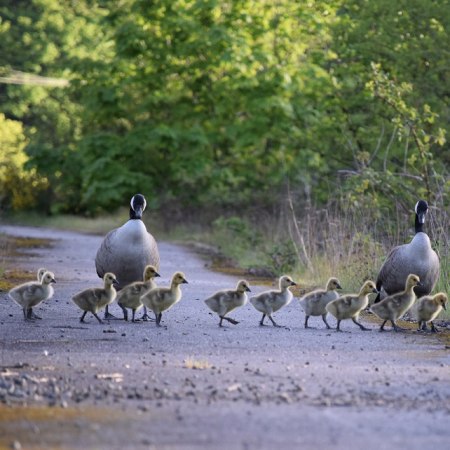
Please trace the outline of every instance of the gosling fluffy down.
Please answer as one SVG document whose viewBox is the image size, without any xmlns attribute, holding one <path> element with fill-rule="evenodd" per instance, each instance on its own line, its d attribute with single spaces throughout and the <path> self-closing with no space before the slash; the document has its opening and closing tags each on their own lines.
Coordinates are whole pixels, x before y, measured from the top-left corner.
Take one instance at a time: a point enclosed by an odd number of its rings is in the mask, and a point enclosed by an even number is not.
<svg viewBox="0 0 450 450">
<path fill-rule="evenodd" d="M 145 292 L 156 287 L 156 284 L 154 278 L 160 276 L 154 265 L 147 265 L 144 271 L 143 278 L 144 281 L 135 282 L 128 285 L 118 292 L 116 299 L 123 312 L 125 321 L 128 321 L 128 313 L 126 308 L 130 308 L 132 311 L 132 322 L 135 322 L 135 312 L 143 306 L 140 298 Z"/>
<path fill-rule="evenodd" d="M 174 305 L 181 300 L 182 293 L 180 285 L 189 282 L 185 279 L 185 275 L 181 272 L 177 272 L 173 275 L 170 287 L 158 287 L 146 292 L 146 293 L 141 296 L 141 300 L 142 304 L 154 312 L 156 320 L 156 325 L 160 326 L 162 315 L 163 312 L 169 309 Z"/>
<path fill-rule="evenodd" d="M 415 286 L 420 286 L 420 278 L 414 274 L 409 274 L 406 280 L 404 291 L 392 295 L 387 297 L 380 302 L 372 305 L 370 310 L 380 318 L 384 320 L 380 328 L 380 331 L 384 331 L 384 327 L 387 321 L 390 320 L 395 331 L 401 330 L 401 328 L 397 326 L 396 321 L 406 313 L 412 306 L 416 299 L 416 295 L 414 291 Z"/>
<path fill-rule="evenodd" d="M 279 278 L 279 290 L 273 290 L 265 291 L 251 298 L 250 302 L 255 309 L 263 313 L 261 320 L 259 324 L 263 327 L 265 317 L 268 316 L 273 325 L 277 327 L 279 326 L 272 317 L 272 314 L 290 303 L 293 296 L 288 288 L 291 286 L 295 286 L 298 284 L 293 281 L 291 277 L 284 275 Z"/>
<path fill-rule="evenodd" d="M 358 294 L 350 294 L 342 296 L 326 305 L 326 310 L 337 319 L 337 324 L 336 331 L 342 331 L 340 328 L 340 322 L 345 319 L 352 319 L 353 322 L 360 327 L 360 329 L 365 331 L 370 329 L 365 327 L 358 321 L 359 313 L 369 305 L 369 294 L 378 292 L 373 281 L 367 280 L 362 286 Z"/>
<path fill-rule="evenodd" d="M 22 307 L 25 320 L 41 319 L 33 313 L 32 308 L 53 296 L 54 290 L 51 284 L 56 282 L 53 272 L 47 271 L 42 275 L 38 273 L 38 277 L 41 275 L 40 281 L 36 281 L 24 283 L 13 288 L 8 293 L 9 297 L 20 306 Z"/>
<path fill-rule="evenodd" d="M 225 316 L 231 311 L 246 304 L 248 299 L 246 292 L 250 292 L 249 283 L 245 280 L 240 280 L 235 290 L 223 290 L 217 292 L 207 299 L 206 298 L 205 303 L 209 309 L 218 314 L 220 319 L 219 326 L 222 327 L 223 319 L 235 325 L 240 322 Z"/>
<path fill-rule="evenodd" d="M 84 312 L 80 318 L 80 322 L 83 322 L 87 312 L 91 312 L 100 324 L 104 322 L 98 317 L 97 312 L 108 305 L 113 302 L 116 297 L 116 291 L 113 285 L 118 283 L 116 277 L 113 273 L 108 272 L 103 276 L 104 284 L 104 288 L 88 288 L 76 294 L 72 297 L 72 301 Z"/>
<path fill-rule="evenodd" d="M 342 289 L 339 280 L 333 277 L 328 280 L 325 289 L 317 289 L 303 296 L 299 301 L 305 313 L 305 320 L 304 324 L 305 328 L 308 328 L 308 321 L 310 316 L 322 316 L 322 319 L 328 329 L 331 329 L 326 319 L 327 312 L 326 309 L 327 304 L 339 297 L 339 294 L 335 291 L 338 289 Z"/>
<path fill-rule="evenodd" d="M 413 314 L 416 318 L 418 322 L 418 331 L 427 331 L 427 323 L 431 324 L 431 332 L 437 332 L 438 330 L 432 321 L 440 314 L 443 309 L 446 310 L 447 306 L 448 298 L 446 294 L 441 292 L 432 296 L 428 296 L 422 297 L 418 299 L 413 307 Z"/>
</svg>

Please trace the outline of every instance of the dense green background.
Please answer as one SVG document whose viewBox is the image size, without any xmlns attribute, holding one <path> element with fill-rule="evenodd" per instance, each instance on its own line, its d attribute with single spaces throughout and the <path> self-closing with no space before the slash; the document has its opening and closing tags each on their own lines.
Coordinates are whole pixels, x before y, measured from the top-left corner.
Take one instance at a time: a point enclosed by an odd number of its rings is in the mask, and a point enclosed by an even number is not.
<svg viewBox="0 0 450 450">
<path fill-rule="evenodd" d="M 124 204 L 136 190 L 147 195 L 153 208 L 170 211 L 189 206 L 190 211 L 233 210 L 257 206 L 271 209 L 285 196 L 288 183 L 297 205 L 306 202 L 321 206 L 335 199 L 345 199 L 345 205 L 374 210 L 392 209 L 393 201 L 409 212 L 418 197 L 426 197 L 432 205 L 443 206 L 450 191 L 448 173 L 450 153 L 445 130 L 449 122 L 449 40 L 450 6 L 448 0 L 352 0 L 348 1 L 232 0 L 138 0 L 110 1 L 6 0 L 0 1 L 0 75 L 6 78 L 17 71 L 70 80 L 68 87 L 0 83 L 0 175 L 2 208 L 34 208 L 51 213 L 95 214 Z"/>
</svg>

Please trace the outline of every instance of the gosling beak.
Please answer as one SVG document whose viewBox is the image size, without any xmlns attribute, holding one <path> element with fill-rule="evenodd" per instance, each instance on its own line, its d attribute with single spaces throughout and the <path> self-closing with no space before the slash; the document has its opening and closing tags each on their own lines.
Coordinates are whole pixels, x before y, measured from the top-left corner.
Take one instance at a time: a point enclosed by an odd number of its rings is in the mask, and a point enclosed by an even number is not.
<svg viewBox="0 0 450 450">
<path fill-rule="evenodd" d="M 444 310 L 447 310 L 447 307 L 445 303 L 442 305 Z"/>
<path fill-rule="evenodd" d="M 247 286 L 245 290 L 248 292 L 251 292 L 251 289 L 248 287 Z"/>
<path fill-rule="evenodd" d="M 50 282 L 51 283 L 56 283 L 56 281 L 53 277 Z"/>
<path fill-rule="evenodd" d="M 372 292 L 377 294 L 380 292 L 376 289 L 373 289 Z"/>
<path fill-rule="evenodd" d="M 293 281 L 291 282 L 291 286 L 297 286 L 297 283 Z"/>
<path fill-rule="evenodd" d="M 154 277 L 160 277 L 160 274 L 157 272 L 155 272 L 154 275 Z"/>
<path fill-rule="evenodd" d="M 422 284 L 419 280 L 419 282 L 417 282 L 416 286 L 420 286 L 419 287 L 423 286 L 423 282 Z"/>
<path fill-rule="evenodd" d="M 119 281 L 117 279 L 113 279 L 113 284 L 119 284 Z"/>
<path fill-rule="evenodd" d="M 184 284 L 188 284 L 188 281 L 185 279 L 183 279 L 182 283 Z"/>
<path fill-rule="evenodd" d="M 339 284 L 337 284 L 336 287 L 336 289 L 342 289 L 341 285 Z"/>
</svg>

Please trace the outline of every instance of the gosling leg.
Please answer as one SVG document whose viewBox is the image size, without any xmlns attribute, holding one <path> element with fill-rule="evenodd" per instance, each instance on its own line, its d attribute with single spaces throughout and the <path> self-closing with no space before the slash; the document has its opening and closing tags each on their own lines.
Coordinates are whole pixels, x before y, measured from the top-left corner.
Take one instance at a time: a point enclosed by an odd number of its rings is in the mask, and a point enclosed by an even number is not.
<svg viewBox="0 0 450 450">
<path fill-rule="evenodd" d="M 156 314 L 155 312 L 156 324 L 159 328 L 161 325 L 160 323 L 162 318 L 162 313 Z"/>
<path fill-rule="evenodd" d="M 259 323 L 260 326 L 264 326 L 264 320 L 266 316 L 266 314 L 263 314 L 260 322 Z"/>
<path fill-rule="evenodd" d="M 148 315 L 146 306 L 143 306 L 143 310 L 144 312 L 140 319 L 144 321 L 154 321 L 156 320 L 152 318 Z"/>
<path fill-rule="evenodd" d="M 220 316 L 221 320 L 220 319 L 220 324 L 219 324 L 221 327 L 222 320 L 225 320 L 233 324 L 233 325 L 237 325 L 239 322 L 231 318 L 229 318 L 224 316 Z"/>
<path fill-rule="evenodd" d="M 304 329 L 309 328 L 308 323 L 309 317 L 311 316 L 307 315 L 305 317 L 304 328 L 306 328 Z"/>
<path fill-rule="evenodd" d="M 274 327 L 282 328 L 286 329 L 290 331 L 290 328 L 289 327 L 280 325 L 275 322 L 271 315 L 267 315 L 271 321 Z"/>
<path fill-rule="evenodd" d="M 361 330 L 366 331 L 370 331 L 370 329 L 365 327 L 366 326 L 364 326 L 354 318 L 352 318 L 352 320 L 355 324 L 359 326 Z"/>
<path fill-rule="evenodd" d="M 433 321 L 430 322 L 431 326 L 431 332 L 436 333 L 440 332 L 439 331 L 438 328 L 434 325 Z"/>
<path fill-rule="evenodd" d="M 33 312 L 32 308 L 30 308 L 30 315 L 32 319 L 36 319 L 40 320 L 43 318 L 37 315 Z"/>
<path fill-rule="evenodd" d="M 32 308 L 27 308 L 26 311 L 25 319 L 26 321 L 30 321 L 33 322 L 34 320 L 32 310 Z"/>
<path fill-rule="evenodd" d="M 79 321 L 82 323 L 86 323 L 84 321 L 84 319 L 87 313 L 87 311 L 85 311 L 82 315 Z"/>
<path fill-rule="evenodd" d="M 109 312 L 109 306 L 108 304 L 105 308 L 104 319 L 110 320 L 114 320 L 118 318 Z"/>
<path fill-rule="evenodd" d="M 407 331 L 406 330 L 406 329 L 399 326 L 393 321 L 391 319 L 391 322 L 395 332 Z"/>
<path fill-rule="evenodd" d="M 322 319 L 325 324 L 327 328 L 327 329 L 331 329 L 330 325 L 328 323 L 326 318 L 326 314 L 324 314 L 323 316 L 322 314 Z"/>
<path fill-rule="evenodd" d="M 340 326 L 341 320 L 337 320 L 337 324 L 336 329 L 337 332 L 342 332 L 342 329 L 341 331 Z"/>
<path fill-rule="evenodd" d="M 134 323 L 138 321 L 138 319 L 135 319 L 135 315 L 136 309 L 132 309 L 132 322 Z"/>
<path fill-rule="evenodd" d="M 99 317 L 96 313 L 93 313 L 93 314 L 100 324 L 103 324 L 104 323 Z"/>
<path fill-rule="evenodd" d="M 388 320 L 385 320 L 380 327 L 379 331 L 381 332 L 385 331 L 384 327 L 387 321 Z"/>
<path fill-rule="evenodd" d="M 119 305 L 123 312 L 123 319 L 124 321 L 128 321 L 128 313 L 126 308 L 120 304 Z"/>
</svg>

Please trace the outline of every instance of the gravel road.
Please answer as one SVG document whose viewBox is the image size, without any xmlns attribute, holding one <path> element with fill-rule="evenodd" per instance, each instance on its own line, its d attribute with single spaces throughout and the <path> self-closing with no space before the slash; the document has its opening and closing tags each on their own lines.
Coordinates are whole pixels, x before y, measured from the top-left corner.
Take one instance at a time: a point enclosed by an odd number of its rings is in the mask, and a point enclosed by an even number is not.
<svg viewBox="0 0 450 450">
<path fill-rule="evenodd" d="M 289 326 L 290 330 L 258 326 L 260 315 L 249 304 L 231 314 L 241 324 L 218 327 L 218 321 L 203 304 L 203 299 L 218 289 L 234 287 L 238 279 L 210 271 L 202 259 L 184 247 L 163 242 L 159 243 L 161 261 L 159 285 L 167 285 L 174 271 L 183 270 L 190 284 L 182 285 L 183 295 L 181 302 L 163 316 L 163 327 L 158 330 L 153 322 L 126 323 L 120 320 L 101 325 L 89 314 L 85 324 L 79 324 L 80 312 L 70 300 L 73 294 L 86 287 L 102 285 L 95 272 L 94 257 L 102 237 L 47 229 L 0 226 L 2 234 L 50 239 L 50 246 L 29 250 L 18 256 L 3 255 L 1 261 L 7 270 L 20 269 L 29 270 L 31 280 L 40 266 L 53 270 L 57 281 L 54 298 L 35 309 L 44 320 L 25 324 L 20 308 L 8 298 L 6 292 L 0 292 L 0 448 L 133 449 L 268 449 L 280 448 L 335 449 L 448 448 L 450 440 L 450 352 L 440 337 L 412 333 L 377 333 L 377 324 L 367 317 L 362 321 L 374 331 L 364 333 L 349 321 L 342 324 L 343 333 L 326 330 L 320 318 L 311 318 L 310 323 L 315 329 L 303 329 L 304 315 L 296 299 L 275 315 L 278 323 Z M 252 285 L 253 294 L 268 288 Z M 120 316 L 119 306 L 113 305 L 110 311 Z"/>
</svg>

